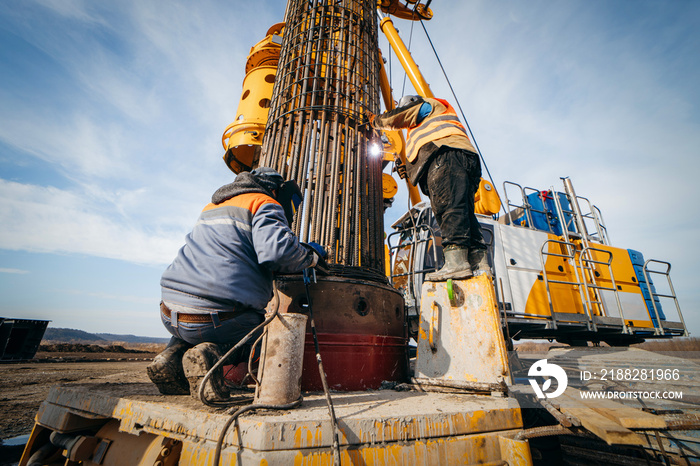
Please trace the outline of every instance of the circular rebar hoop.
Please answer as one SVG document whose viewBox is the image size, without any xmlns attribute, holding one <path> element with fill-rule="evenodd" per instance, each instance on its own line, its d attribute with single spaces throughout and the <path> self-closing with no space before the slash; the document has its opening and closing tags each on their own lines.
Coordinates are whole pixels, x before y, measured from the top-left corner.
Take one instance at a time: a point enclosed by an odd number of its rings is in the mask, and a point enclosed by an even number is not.
<svg viewBox="0 0 700 466">
<path fill-rule="evenodd" d="M 304 195 L 304 203 L 294 222 L 294 231 L 303 242 L 315 241 L 329 250 L 329 263 L 384 271 L 382 188 L 382 155 L 374 156 L 369 154 L 370 134 L 363 122 L 365 112 L 377 113 L 379 109 L 379 62 L 375 0 L 289 0 L 285 20 L 285 27 L 278 68 L 263 145 L 260 165 L 273 167 L 287 179 L 296 180 Z"/>
</svg>

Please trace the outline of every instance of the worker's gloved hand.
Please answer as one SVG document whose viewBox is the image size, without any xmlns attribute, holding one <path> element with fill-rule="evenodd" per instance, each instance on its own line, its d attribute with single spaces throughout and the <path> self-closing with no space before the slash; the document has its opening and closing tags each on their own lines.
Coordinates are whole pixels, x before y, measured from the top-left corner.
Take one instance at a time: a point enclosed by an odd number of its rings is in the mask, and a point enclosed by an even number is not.
<svg viewBox="0 0 700 466">
<path fill-rule="evenodd" d="M 314 257 L 311 267 L 315 267 L 319 271 L 326 273 L 328 272 L 328 265 L 324 259 L 328 256 L 326 251 L 320 244 L 313 242 L 308 243 L 302 243 L 305 247 L 311 251 Z"/>
<path fill-rule="evenodd" d="M 327 257 L 327 253 L 325 249 L 319 244 L 315 242 L 310 242 L 308 243 L 307 243 L 320 257 L 324 259 Z"/>
<path fill-rule="evenodd" d="M 395 164 L 394 169 L 397 173 L 401 179 L 406 179 L 407 176 L 406 167 L 405 165 L 397 155 L 394 160 Z"/>
</svg>

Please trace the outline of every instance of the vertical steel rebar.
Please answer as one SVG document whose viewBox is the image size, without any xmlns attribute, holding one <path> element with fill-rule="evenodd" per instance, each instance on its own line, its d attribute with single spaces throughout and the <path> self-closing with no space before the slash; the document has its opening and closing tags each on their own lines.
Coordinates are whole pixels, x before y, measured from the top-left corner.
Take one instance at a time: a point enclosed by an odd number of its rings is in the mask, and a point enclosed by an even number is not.
<svg viewBox="0 0 700 466">
<path fill-rule="evenodd" d="M 362 125 L 364 112 L 378 113 L 379 107 L 379 73 L 376 10 L 376 0 L 288 0 L 285 16 L 285 27 L 278 68 L 263 145 L 260 165 L 275 167 L 285 178 L 296 180 L 304 194 L 304 205 L 294 224 L 295 233 L 304 241 L 316 241 L 329 250 L 329 263 L 372 269 L 383 273 L 384 262 L 381 172 L 382 168 L 381 158 L 373 159 L 368 148 L 368 133 Z"/>
</svg>

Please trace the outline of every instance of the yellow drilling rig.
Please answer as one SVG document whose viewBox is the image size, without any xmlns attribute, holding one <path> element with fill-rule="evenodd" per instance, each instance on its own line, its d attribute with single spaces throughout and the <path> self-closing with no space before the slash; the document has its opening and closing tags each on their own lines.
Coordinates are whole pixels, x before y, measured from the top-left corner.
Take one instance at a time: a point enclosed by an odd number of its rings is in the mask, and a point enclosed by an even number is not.
<svg viewBox="0 0 700 466">
<path fill-rule="evenodd" d="M 610 246 L 600 210 L 575 193 L 570 179 L 564 178 L 564 191 L 533 189 L 505 181 L 500 196 L 492 180 L 482 179 L 474 204 L 488 248 L 488 259 L 493 272 L 465 280 L 425 281 L 425 274 L 441 267 L 441 237 L 429 205 L 412 184 L 406 183 L 411 209 L 391 226 L 394 231 L 385 239 L 383 213 L 398 191 L 397 181 L 384 170 L 397 160 L 406 161 L 406 143 L 402 131 L 368 132 L 364 115 L 395 108 L 395 101 L 379 47 L 379 32 L 383 33 L 419 96 L 434 97 L 393 22 L 431 20 L 430 0 L 288 0 L 283 22 L 273 25 L 249 53 L 240 101 L 233 122 L 223 131 L 224 162 L 235 174 L 268 165 L 300 186 L 305 200 L 292 225 L 301 241 L 321 244 L 328 252 L 328 275 L 278 275 L 275 296 L 268 306 L 272 321 L 262 342 L 261 363 L 252 388 L 244 387 L 225 404 L 201 402 L 188 396 L 161 396 L 145 377 L 125 387 L 102 384 L 56 387 L 42 404 L 20 464 L 113 465 L 177 465 L 251 464 L 346 465 L 558 464 L 563 460 L 614 458 L 621 464 L 673 462 L 692 459 L 690 441 L 673 430 L 698 428 L 697 415 L 677 403 L 669 410 L 647 402 L 644 408 L 606 399 L 593 403 L 583 399 L 602 364 L 642 365 L 669 387 L 682 383 L 667 364 L 625 347 L 645 339 L 687 335 L 665 261 L 645 260 L 639 252 Z M 296 341 L 303 398 L 269 401 L 277 380 L 269 374 L 291 362 L 278 363 L 271 349 L 292 324 L 293 316 L 311 316 L 315 319 L 314 336 L 303 318 L 300 342 Z M 519 338 L 544 338 L 572 345 L 533 362 L 516 358 L 512 344 Z M 605 342 L 618 348 L 613 357 L 585 344 Z"/>
</svg>

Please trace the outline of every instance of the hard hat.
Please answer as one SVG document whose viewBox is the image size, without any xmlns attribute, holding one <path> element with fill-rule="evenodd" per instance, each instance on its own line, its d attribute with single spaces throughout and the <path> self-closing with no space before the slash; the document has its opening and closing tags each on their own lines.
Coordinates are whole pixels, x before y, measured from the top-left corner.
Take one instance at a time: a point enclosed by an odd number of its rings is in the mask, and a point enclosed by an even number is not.
<svg viewBox="0 0 700 466">
<path fill-rule="evenodd" d="M 407 95 L 402 97 L 398 103 L 397 108 L 399 108 L 407 106 L 416 102 L 420 102 L 424 100 L 423 99 L 422 97 L 418 95 Z"/>
</svg>

